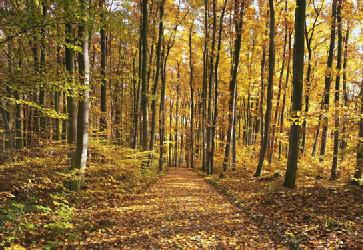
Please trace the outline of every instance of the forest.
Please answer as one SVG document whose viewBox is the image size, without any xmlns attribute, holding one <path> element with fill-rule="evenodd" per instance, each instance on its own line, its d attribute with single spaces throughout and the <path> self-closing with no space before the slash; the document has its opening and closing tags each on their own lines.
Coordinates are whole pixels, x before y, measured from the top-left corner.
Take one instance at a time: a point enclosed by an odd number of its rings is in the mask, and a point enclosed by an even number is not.
<svg viewBox="0 0 363 250">
<path fill-rule="evenodd" d="M 363 1 L 359 0 L 0 0 L 0 249 L 329 249 L 363 249 Z"/>
</svg>

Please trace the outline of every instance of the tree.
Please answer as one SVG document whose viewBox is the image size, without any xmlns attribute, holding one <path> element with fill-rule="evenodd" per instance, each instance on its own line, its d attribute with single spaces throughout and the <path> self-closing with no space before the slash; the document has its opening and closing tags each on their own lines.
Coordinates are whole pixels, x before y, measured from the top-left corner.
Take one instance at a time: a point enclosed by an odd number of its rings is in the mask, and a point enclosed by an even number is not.
<svg viewBox="0 0 363 250">
<path fill-rule="evenodd" d="M 164 0 L 161 0 L 159 3 L 160 14 L 159 15 L 159 29 L 157 46 L 156 51 L 156 70 L 154 84 L 152 89 L 152 93 L 151 110 L 152 114 L 151 123 L 150 140 L 149 149 L 152 150 L 154 146 L 155 137 L 156 123 L 156 109 L 157 93 L 162 63 L 160 62 L 162 61 L 161 54 L 163 40 L 164 24 Z"/>
<path fill-rule="evenodd" d="M 292 104 L 291 115 L 292 123 L 290 127 L 289 140 L 289 148 L 287 165 L 287 169 L 285 175 L 284 187 L 295 187 L 299 150 L 299 143 L 301 131 L 301 125 L 302 119 L 301 114 L 302 104 L 303 82 L 304 58 L 304 26 L 305 22 L 306 2 L 305 0 L 296 0 L 295 19 L 295 31 L 294 46 L 293 69 L 293 81 Z"/>
<path fill-rule="evenodd" d="M 101 25 L 100 34 L 101 56 L 101 93 L 100 98 L 101 110 L 102 114 L 100 118 L 100 128 L 101 132 L 107 129 L 107 121 L 106 117 L 107 107 L 107 81 L 106 77 L 107 47 L 106 42 L 105 17 L 104 10 L 105 0 L 100 0 L 99 6 L 100 8 L 101 13 L 100 17 Z"/>
<path fill-rule="evenodd" d="M 337 169 L 338 161 L 338 156 L 340 140 L 340 110 L 339 112 L 340 106 L 340 83 L 342 63 L 342 47 L 343 43 L 342 28 L 342 19 L 341 14 L 342 4 L 342 0 L 338 0 L 337 14 L 338 34 L 338 44 L 337 59 L 337 63 L 336 67 L 337 73 L 335 83 L 335 92 L 334 96 L 335 110 L 334 138 L 333 155 L 333 160 L 331 170 L 331 179 L 335 181 L 338 177 Z"/>
<path fill-rule="evenodd" d="M 71 22 L 67 22 L 65 25 L 65 66 L 68 73 L 68 80 L 71 84 L 70 85 L 74 85 L 74 54 L 73 47 L 74 43 L 73 34 L 73 26 Z M 77 109 L 76 102 L 71 89 L 70 90 L 71 94 L 67 96 L 67 112 L 68 114 L 67 139 L 69 143 L 75 143 L 77 134 Z M 66 2 L 65 11 L 69 10 L 68 2 Z"/>
<path fill-rule="evenodd" d="M 190 150 L 190 164 L 191 168 L 194 168 L 194 104 L 194 64 L 193 60 L 192 43 L 192 36 L 194 23 L 194 19 L 190 25 L 189 34 L 189 63 L 190 73 L 189 77 L 190 93 Z"/>
<path fill-rule="evenodd" d="M 330 101 L 330 91 L 332 79 L 332 68 L 334 57 L 335 40 L 336 30 L 336 18 L 337 0 L 333 0 L 332 7 L 332 21 L 330 31 L 330 41 L 328 58 L 327 63 L 327 67 L 325 75 L 325 82 L 323 102 L 323 109 L 326 114 L 329 109 Z M 321 139 L 320 156 L 319 160 L 322 162 L 324 161 L 326 150 L 327 137 L 328 129 L 328 118 L 325 113 L 323 116 L 323 126 Z"/>
<path fill-rule="evenodd" d="M 275 16 L 274 5 L 273 0 L 269 0 L 269 12 L 270 16 L 269 33 L 269 71 L 267 91 L 267 97 L 266 104 L 267 102 L 265 117 L 265 123 L 263 140 L 261 145 L 258 165 L 256 171 L 254 175 L 256 177 L 260 177 L 261 173 L 265 156 L 269 141 L 270 131 L 270 125 L 272 108 L 273 90 L 274 71 L 275 65 L 275 50 L 274 46 L 275 26 Z"/>
<path fill-rule="evenodd" d="M 147 65 L 148 57 L 147 59 L 148 51 L 147 35 L 148 33 L 148 0 L 142 0 L 142 21 L 140 38 L 141 42 L 142 53 L 141 60 L 142 60 L 141 67 L 141 103 L 142 125 L 142 146 L 143 150 L 148 150 L 148 97 L 147 74 Z"/>
<path fill-rule="evenodd" d="M 236 105 L 237 78 L 239 63 L 240 54 L 242 39 L 242 31 L 244 8 L 244 2 L 240 3 L 240 2 L 236 0 L 234 4 L 235 4 L 235 30 L 236 36 L 234 44 L 233 60 L 232 73 L 232 77 L 230 81 L 229 88 L 230 93 L 229 94 L 228 127 L 227 138 L 227 142 L 225 146 L 223 166 L 223 172 L 221 173 L 222 177 L 228 169 L 229 160 L 230 156 L 230 151 L 232 140 L 232 133 L 233 125 L 235 117 L 234 117 Z"/>
<path fill-rule="evenodd" d="M 78 28 L 78 35 L 81 41 L 82 48 L 82 52 L 78 53 L 78 57 L 80 80 L 84 88 L 82 99 L 78 101 L 78 109 L 77 132 L 77 136 L 76 149 L 73 161 L 73 165 L 72 168 L 78 168 L 80 172 L 80 186 L 82 183 L 85 172 L 87 161 L 88 148 L 89 138 L 88 130 L 89 126 L 89 91 L 90 75 L 89 52 L 89 35 L 87 19 L 88 5 L 87 0 L 80 0 L 81 10 L 83 21 L 82 19 Z"/>
</svg>

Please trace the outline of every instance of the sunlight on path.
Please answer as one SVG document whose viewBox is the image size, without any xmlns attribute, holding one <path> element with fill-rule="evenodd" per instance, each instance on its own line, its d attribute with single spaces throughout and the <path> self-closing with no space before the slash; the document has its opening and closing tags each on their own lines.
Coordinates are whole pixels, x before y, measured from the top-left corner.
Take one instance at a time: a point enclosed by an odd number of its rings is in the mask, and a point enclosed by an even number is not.
<svg viewBox="0 0 363 250">
<path fill-rule="evenodd" d="M 274 248 L 274 244 L 266 234 L 259 232 L 258 228 L 242 214 L 240 210 L 232 205 L 195 173 L 185 168 L 172 168 L 169 173 L 146 191 L 116 208 L 110 214 L 110 221 L 115 221 L 114 225 L 105 227 L 108 237 L 103 237 L 105 232 L 94 233 L 86 245 L 95 248 L 111 247 L 129 249 L 186 249 L 207 248 L 228 249 L 259 248 L 270 249 Z M 111 233 L 115 237 L 109 237 Z"/>
</svg>

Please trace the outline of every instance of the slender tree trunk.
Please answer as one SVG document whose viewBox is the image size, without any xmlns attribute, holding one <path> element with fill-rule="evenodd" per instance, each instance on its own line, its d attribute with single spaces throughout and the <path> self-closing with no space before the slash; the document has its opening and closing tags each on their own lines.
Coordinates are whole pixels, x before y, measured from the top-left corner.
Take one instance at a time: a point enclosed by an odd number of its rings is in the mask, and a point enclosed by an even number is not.
<svg viewBox="0 0 363 250">
<path fill-rule="evenodd" d="M 193 21 L 189 31 L 189 59 L 190 77 L 189 81 L 190 87 L 190 150 L 190 164 L 191 168 L 194 168 L 194 64 L 193 60 L 192 43 L 192 36 L 194 23 L 194 19 Z"/>
<path fill-rule="evenodd" d="M 72 95 L 74 90 L 70 89 L 71 94 L 67 96 L 67 111 L 68 115 L 67 138 L 68 143 L 75 143 L 77 134 L 77 105 L 75 99 Z M 74 81 L 74 53 L 71 47 L 74 43 L 73 32 L 73 28 L 71 23 L 66 23 L 65 28 L 66 39 L 65 42 L 66 43 L 65 50 L 65 66 L 68 73 L 69 80 L 73 87 Z"/>
<path fill-rule="evenodd" d="M 291 53 L 291 32 L 289 35 L 289 39 L 288 52 L 289 50 L 287 65 L 286 79 L 285 82 L 283 98 L 281 110 L 279 126 L 279 132 L 280 134 L 283 133 L 284 129 L 284 115 L 286 103 L 286 94 L 287 86 L 289 82 L 290 72 Z M 279 142 L 279 155 L 278 159 L 281 160 L 282 154 L 282 148 L 283 146 L 281 140 Z"/>
<path fill-rule="evenodd" d="M 78 26 L 79 37 L 81 40 L 82 52 L 78 56 L 80 80 L 84 88 L 82 99 L 78 100 L 78 111 L 77 134 L 76 151 L 74 156 L 72 168 L 77 168 L 80 172 L 80 181 L 78 187 L 79 189 L 81 187 L 83 182 L 87 161 L 88 148 L 89 136 L 88 132 L 89 124 L 89 92 L 90 74 L 89 51 L 89 34 L 87 25 L 84 21 Z M 88 10 L 86 0 L 81 0 L 81 12 L 85 17 Z"/>
<path fill-rule="evenodd" d="M 160 11 L 159 24 L 159 28 L 158 41 L 156 51 L 156 68 L 154 84 L 152 90 L 152 94 L 151 109 L 152 115 L 151 124 L 150 139 L 149 150 L 153 150 L 155 138 L 156 122 L 156 112 L 157 94 L 158 86 L 160 75 L 161 67 L 163 58 L 161 58 L 161 52 L 163 40 L 164 24 L 164 0 L 160 0 L 162 1 L 159 4 Z"/>
<path fill-rule="evenodd" d="M 206 172 L 207 170 L 207 150 L 206 146 L 207 142 L 207 137 L 206 133 L 207 125 L 206 121 L 207 117 L 207 96 L 208 74 L 208 39 L 209 41 L 208 22 L 209 17 L 208 8 L 208 0 L 204 0 L 204 35 L 204 39 L 203 64 L 203 77 L 202 100 L 202 171 Z"/>
<path fill-rule="evenodd" d="M 270 131 L 270 126 L 272 106 L 273 94 L 273 80 L 274 76 L 275 58 L 274 38 L 275 30 L 275 14 L 274 9 L 273 0 L 269 0 L 269 4 L 270 22 L 269 26 L 270 31 L 269 38 L 269 73 L 267 91 L 267 98 L 265 118 L 265 123 L 263 143 L 261 146 L 258 165 L 254 176 L 257 177 L 261 175 L 261 173 L 265 156 L 269 141 Z"/>
<path fill-rule="evenodd" d="M 271 164 L 274 151 L 275 143 L 276 128 L 278 121 L 278 114 L 280 107 L 280 103 L 282 88 L 282 84 L 284 72 L 285 64 L 287 42 L 288 36 L 287 17 L 285 17 L 285 31 L 284 40 L 282 60 L 282 64 L 279 79 L 278 88 L 277 101 L 274 116 L 272 127 L 272 133 L 270 145 L 269 158 L 268 157 L 269 167 Z M 287 0 L 285 2 L 285 12 L 287 15 L 287 4 Z"/>
<path fill-rule="evenodd" d="M 223 165 L 223 171 L 221 174 L 222 177 L 228 169 L 229 160 L 230 156 L 230 151 L 232 140 L 232 132 L 234 120 L 235 119 L 234 115 L 234 111 L 236 107 L 236 99 L 235 97 L 237 89 L 237 79 L 239 63 L 240 52 L 241 48 L 242 36 L 242 29 L 244 9 L 244 3 L 240 3 L 240 2 L 236 0 L 235 3 L 235 14 L 236 16 L 235 21 L 235 25 L 236 39 L 235 39 L 233 60 L 234 64 L 233 63 L 232 77 L 229 88 L 230 92 L 229 101 L 229 113 L 228 118 L 229 116 L 228 122 L 229 121 L 227 137 L 227 142 L 225 146 L 224 158 Z"/>
<path fill-rule="evenodd" d="M 316 9 L 315 12 L 316 12 L 316 16 L 312 24 L 310 31 L 308 31 L 308 26 L 305 19 L 305 33 L 304 31 L 305 36 L 308 54 L 308 64 L 306 76 L 306 81 L 305 98 L 304 119 L 302 127 L 302 136 L 301 151 L 303 154 L 306 152 L 306 148 L 307 126 L 307 118 L 309 110 L 310 100 L 311 85 L 312 63 L 312 49 L 311 45 L 314 35 L 315 29 L 317 25 L 318 18 L 320 14 L 322 7 L 320 9 Z M 316 144 L 315 142 L 315 146 L 316 148 Z"/>
<path fill-rule="evenodd" d="M 357 149 L 357 157 L 356 168 L 354 174 L 354 178 L 362 179 L 363 167 L 363 89 L 361 89 L 360 94 L 360 114 L 359 131 L 359 135 Z M 363 76 L 362 78 L 362 83 L 363 81 Z"/>
<path fill-rule="evenodd" d="M 54 126 L 53 139 L 57 141 L 60 140 L 61 135 L 60 134 L 60 120 L 57 118 L 55 118 L 54 121 Z M 55 91 L 54 96 L 54 108 L 57 113 L 59 113 L 60 107 L 60 93 L 59 91 Z M 61 47 L 58 43 L 57 48 L 57 63 L 58 73 L 62 64 L 61 51 Z M 57 31 L 59 32 L 59 27 L 57 27 Z"/>
<path fill-rule="evenodd" d="M 179 158 L 178 154 L 178 150 L 179 132 L 179 115 L 180 97 L 180 63 L 181 62 L 177 61 L 177 84 L 176 88 L 177 96 L 176 102 L 175 121 L 175 125 L 174 144 L 174 167 L 178 167 L 179 165 L 178 158 Z"/>
<path fill-rule="evenodd" d="M 211 165 L 212 151 L 211 153 L 212 143 L 212 122 L 213 124 L 212 103 L 213 83 L 214 79 L 213 75 L 214 67 L 215 52 L 216 32 L 217 27 L 216 6 L 216 0 L 212 0 L 213 25 L 212 32 L 212 37 L 211 46 L 210 50 L 211 52 L 209 60 L 208 85 L 208 91 L 207 108 L 208 106 L 207 113 L 207 140 L 206 138 L 207 146 L 207 160 L 206 158 L 207 170 L 208 174 L 212 174 L 213 170 Z"/>
<path fill-rule="evenodd" d="M 325 77 L 324 99 L 323 104 L 324 114 L 328 113 L 329 109 L 330 101 L 330 91 L 332 79 L 332 68 L 334 56 L 335 41 L 336 27 L 336 16 L 337 0 L 333 0 L 332 7 L 332 20 L 331 27 L 330 42 L 328 58 L 327 63 L 327 67 Z M 318 161 L 323 162 L 325 158 L 327 140 L 328 128 L 328 117 L 325 115 L 323 115 L 322 122 L 322 132 L 320 152 L 320 157 Z M 319 170 L 322 171 L 322 169 Z"/>
<path fill-rule="evenodd" d="M 348 101 L 347 80 L 347 71 L 348 51 L 348 44 L 350 28 L 350 23 L 348 20 L 346 35 L 345 34 L 344 45 L 344 49 L 343 70 L 343 106 L 346 107 L 348 106 Z M 348 141 L 347 138 L 347 132 L 346 134 L 347 127 L 346 120 L 348 116 L 347 112 L 345 109 L 343 119 L 342 125 L 343 123 L 342 134 L 341 148 L 343 151 L 341 155 L 342 155 L 342 160 L 344 156 L 344 152 L 347 146 Z"/>
<path fill-rule="evenodd" d="M 40 65 L 38 73 L 42 74 L 42 78 L 44 76 L 45 70 L 46 54 L 45 43 L 46 39 L 45 28 L 41 28 L 40 34 L 41 32 L 40 52 Z M 45 95 L 44 84 L 44 80 L 43 78 L 41 84 L 40 82 L 39 99 L 39 104 L 41 107 L 45 107 Z M 46 118 L 44 115 L 40 115 L 39 120 L 39 124 L 40 132 L 42 132 L 44 136 L 45 135 L 46 125 Z M 42 19 L 46 20 L 45 19 L 47 14 L 47 8 L 46 3 L 47 2 L 43 1 L 42 6 Z"/>
<path fill-rule="evenodd" d="M 3 99 L 1 99 L 0 110 L 1 110 L 3 126 L 5 133 L 5 147 L 11 147 L 11 133 L 9 121 L 8 117 L 8 113 L 6 110 L 6 101 Z"/>
<path fill-rule="evenodd" d="M 222 39 L 223 25 L 223 19 L 227 2 L 227 0 L 224 0 L 224 1 L 221 14 L 219 21 L 218 41 L 217 48 L 216 59 L 214 67 L 214 81 L 215 85 L 214 90 L 214 112 L 212 128 L 211 135 L 211 147 L 210 160 L 209 165 L 211 170 L 211 174 L 212 174 L 214 167 L 214 162 L 215 146 L 216 148 L 215 141 L 215 136 L 217 127 L 218 115 L 218 75 L 219 77 L 218 71 L 220 59 L 220 55 Z"/>
<path fill-rule="evenodd" d="M 138 78 L 135 77 L 133 84 L 133 94 L 134 98 L 133 103 L 133 128 L 134 126 L 133 135 L 132 148 L 135 149 L 137 148 L 138 135 L 139 115 L 138 117 L 139 109 L 140 92 L 141 80 L 141 63 L 142 59 L 141 44 L 141 40 L 140 38 L 138 53 L 139 66 L 138 69 Z M 136 73 L 136 66 L 134 61 L 133 67 L 135 70 L 135 75 Z"/>
<path fill-rule="evenodd" d="M 234 94 L 234 99 L 235 107 L 233 113 L 234 111 L 233 118 L 232 135 L 232 164 L 231 168 L 232 170 L 236 170 L 236 140 L 237 140 L 236 136 L 237 132 L 236 131 L 237 115 L 237 109 L 236 107 L 238 103 L 237 100 L 237 88 Z"/>
<path fill-rule="evenodd" d="M 166 77 L 165 66 L 164 62 L 166 62 L 166 57 L 164 61 L 165 51 L 165 47 L 163 46 L 161 54 L 161 62 L 160 66 L 161 72 L 161 87 L 160 98 L 159 119 L 159 133 L 160 139 L 159 148 L 160 146 L 159 153 L 159 171 L 163 171 L 164 153 L 164 149 L 165 129 L 165 102 L 166 82 Z"/>
<path fill-rule="evenodd" d="M 342 30 L 342 20 L 341 16 L 342 0 L 338 0 L 337 15 L 337 22 L 338 40 L 337 63 L 336 67 L 337 73 L 335 83 L 335 92 L 334 96 L 335 110 L 335 117 L 334 126 L 335 124 L 334 133 L 333 158 L 331 170 L 331 179 L 335 181 L 338 177 L 338 170 L 337 172 L 338 164 L 338 159 L 340 136 L 340 83 L 342 63 L 342 45 L 343 41 Z"/>
<path fill-rule="evenodd" d="M 100 131 L 103 133 L 102 136 L 106 137 L 107 133 L 107 132 L 104 131 L 107 129 L 107 84 L 106 75 L 107 49 L 106 40 L 105 17 L 104 12 L 105 4 L 105 0 L 100 0 L 99 6 L 101 11 L 100 20 L 101 24 L 100 35 L 101 59 L 101 66 L 100 70 L 101 76 L 101 83 L 100 104 L 101 104 L 100 109 L 101 113 L 100 122 Z"/>
<path fill-rule="evenodd" d="M 305 0 L 296 0 L 295 17 L 295 28 L 294 49 L 293 72 L 293 82 L 292 105 L 291 113 L 292 123 L 290 128 L 289 139 L 289 149 L 288 154 L 287 169 L 285 175 L 284 187 L 294 187 L 295 185 L 297 169 L 299 150 L 299 144 L 301 129 L 301 111 L 302 105 L 303 83 L 304 57 L 304 26 L 305 22 L 306 2 Z"/>
<path fill-rule="evenodd" d="M 147 65 L 148 60 L 147 56 L 148 46 L 147 42 L 148 26 L 148 0 L 142 0 L 142 27 L 140 37 L 142 45 L 142 53 L 141 86 L 141 102 L 142 124 L 142 150 L 148 150 L 148 98 L 147 69 Z"/>
<path fill-rule="evenodd" d="M 169 117 L 169 132 L 168 155 L 168 166 L 171 167 L 172 165 L 172 157 L 173 143 L 172 130 L 173 106 L 173 102 L 171 98 L 169 104 L 170 104 Z"/>
</svg>

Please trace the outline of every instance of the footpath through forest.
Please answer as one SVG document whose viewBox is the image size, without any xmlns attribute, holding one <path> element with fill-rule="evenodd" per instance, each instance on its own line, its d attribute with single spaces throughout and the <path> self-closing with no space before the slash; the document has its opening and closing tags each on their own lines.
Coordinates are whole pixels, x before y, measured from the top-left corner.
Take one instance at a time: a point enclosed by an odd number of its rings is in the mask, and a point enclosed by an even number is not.
<svg viewBox="0 0 363 250">
<path fill-rule="evenodd" d="M 250 221 L 242 211 L 233 205 L 208 184 L 196 173 L 185 168 L 170 168 L 169 173 L 144 192 L 139 194 L 125 202 L 122 207 L 114 208 L 118 211 L 114 215 L 117 222 L 112 227 L 113 237 L 101 240 L 95 235 L 89 235 L 88 247 L 99 248 L 107 247 L 139 249 L 165 248 L 170 249 L 220 248 L 259 248 L 274 249 L 275 245 L 268 235 L 260 230 L 257 225 Z"/>
</svg>

